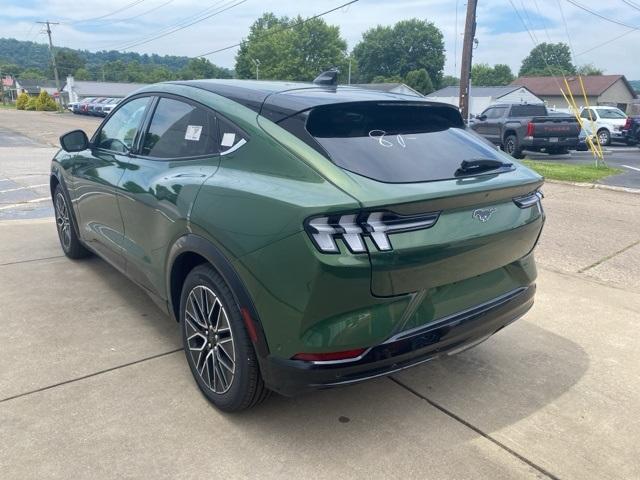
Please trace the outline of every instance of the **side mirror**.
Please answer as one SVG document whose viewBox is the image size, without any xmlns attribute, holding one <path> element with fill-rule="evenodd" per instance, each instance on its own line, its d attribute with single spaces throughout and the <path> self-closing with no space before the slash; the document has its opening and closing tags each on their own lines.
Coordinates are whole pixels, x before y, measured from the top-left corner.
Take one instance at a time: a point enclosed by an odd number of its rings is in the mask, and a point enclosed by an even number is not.
<svg viewBox="0 0 640 480">
<path fill-rule="evenodd" d="M 485 115 L 481 115 L 477 117 L 476 116 L 477 120 L 481 121 L 485 121 L 487 118 L 487 116 Z"/>
<path fill-rule="evenodd" d="M 74 130 L 64 134 L 60 138 L 60 144 L 63 150 L 67 152 L 77 152 L 85 150 L 89 147 L 89 142 L 88 138 L 86 134 L 83 130 Z"/>
</svg>

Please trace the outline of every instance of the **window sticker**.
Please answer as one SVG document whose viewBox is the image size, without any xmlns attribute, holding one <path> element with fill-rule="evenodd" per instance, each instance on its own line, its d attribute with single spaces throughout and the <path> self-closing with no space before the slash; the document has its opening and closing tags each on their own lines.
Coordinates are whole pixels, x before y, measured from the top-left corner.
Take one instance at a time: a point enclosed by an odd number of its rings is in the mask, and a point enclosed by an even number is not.
<svg viewBox="0 0 640 480">
<path fill-rule="evenodd" d="M 188 125 L 185 134 L 185 140 L 194 141 L 199 141 L 201 136 L 202 130 L 203 127 L 198 125 Z"/>
<path fill-rule="evenodd" d="M 223 136 L 221 143 L 221 146 L 226 147 L 230 147 L 234 145 L 235 141 L 236 134 L 234 133 L 224 133 Z"/>
</svg>

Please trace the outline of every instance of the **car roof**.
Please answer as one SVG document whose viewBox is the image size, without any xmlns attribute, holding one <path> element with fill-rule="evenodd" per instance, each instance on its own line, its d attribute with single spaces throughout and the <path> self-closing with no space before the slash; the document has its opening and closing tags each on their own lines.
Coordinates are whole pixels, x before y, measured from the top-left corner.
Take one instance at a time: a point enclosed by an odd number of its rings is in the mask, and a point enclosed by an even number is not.
<svg viewBox="0 0 640 480">
<path fill-rule="evenodd" d="M 173 84 L 189 86 L 209 91 L 239 103 L 276 122 L 302 111 L 322 105 L 368 101 L 395 101 L 416 102 L 453 107 L 447 104 L 443 104 L 412 95 L 384 92 L 346 85 L 332 86 L 321 86 L 310 83 L 278 81 L 235 80 L 196 80 L 167 82 Z"/>
</svg>

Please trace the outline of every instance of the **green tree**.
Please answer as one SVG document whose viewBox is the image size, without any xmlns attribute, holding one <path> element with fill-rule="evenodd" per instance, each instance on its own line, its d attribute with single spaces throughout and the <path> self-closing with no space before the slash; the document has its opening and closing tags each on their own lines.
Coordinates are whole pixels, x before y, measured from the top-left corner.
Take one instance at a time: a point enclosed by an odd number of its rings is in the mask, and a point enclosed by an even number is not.
<svg viewBox="0 0 640 480">
<path fill-rule="evenodd" d="M 16 102 L 16 109 L 21 110 L 25 110 L 30 98 L 28 94 L 24 92 L 23 92 L 18 95 Z"/>
<path fill-rule="evenodd" d="M 27 68 L 21 72 L 18 78 L 24 79 L 35 80 L 43 80 L 47 79 L 42 70 L 35 68 Z"/>
<path fill-rule="evenodd" d="M 509 85 L 515 78 L 509 66 L 504 64 L 498 64 L 492 67 L 487 64 L 481 63 L 473 65 L 471 72 L 472 85 L 481 86 L 500 86 Z"/>
<path fill-rule="evenodd" d="M 61 82 L 63 83 L 67 76 L 72 75 L 79 69 L 85 67 L 85 60 L 75 51 L 68 49 L 62 49 L 57 51 L 55 55 L 58 72 Z M 53 77 L 53 71 L 51 68 L 51 77 Z"/>
<path fill-rule="evenodd" d="M 256 78 L 255 60 L 259 61 L 259 75 L 261 79 L 269 79 L 311 81 L 321 72 L 337 66 L 344 74 L 348 66 L 347 44 L 340 36 L 339 27 L 327 25 L 323 19 L 317 18 L 303 23 L 302 17 L 293 18 L 283 17 L 278 18 L 272 13 L 266 13 L 251 26 L 247 39 L 243 41 L 236 57 L 235 74 L 240 78 Z"/>
<path fill-rule="evenodd" d="M 459 86 L 460 84 L 460 79 L 457 77 L 449 75 L 445 75 L 442 79 L 439 86 L 442 88 L 449 86 Z"/>
<path fill-rule="evenodd" d="M 231 71 L 225 68 L 220 67 L 212 63 L 208 59 L 202 58 L 192 58 L 184 68 L 179 72 L 179 76 L 183 79 L 204 79 L 227 78 L 232 78 Z"/>
<path fill-rule="evenodd" d="M 576 73 L 576 69 L 571 60 L 571 53 L 568 45 L 564 43 L 541 43 L 533 49 L 527 57 L 523 60 L 519 76 L 548 76 L 574 74 Z"/>
<path fill-rule="evenodd" d="M 360 73 L 360 80 L 367 83 L 377 76 L 390 77 L 396 75 L 404 77 L 412 70 L 425 69 L 434 84 L 441 84 L 445 59 L 443 33 L 431 22 L 415 19 L 411 19 L 398 22 L 393 26 L 377 26 L 365 32 L 362 39 L 354 48 L 353 55 L 357 60 Z"/>
<path fill-rule="evenodd" d="M 597 67 L 593 64 L 585 64 L 580 66 L 576 69 L 576 73 L 583 76 L 594 76 L 603 75 L 604 70 Z"/>
<path fill-rule="evenodd" d="M 78 68 L 73 75 L 75 80 L 91 80 L 92 78 L 91 73 L 85 68 Z"/>
<path fill-rule="evenodd" d="M 45 90 L 41 90 L 40 94 L 36 98 L 35 102 L 36 110 L 41 111 L 57 111 L 58 107 L 55 101 Z"/>
<path fill-rule="evenodd" d="M 420 69 L 411 71 L 406 75 L 405 80 L 406 85 L 423 94 L 423 95 L 427 95 L 431 93 L 435 90 L 431 79 L 426 69 Z"/>
</svg>

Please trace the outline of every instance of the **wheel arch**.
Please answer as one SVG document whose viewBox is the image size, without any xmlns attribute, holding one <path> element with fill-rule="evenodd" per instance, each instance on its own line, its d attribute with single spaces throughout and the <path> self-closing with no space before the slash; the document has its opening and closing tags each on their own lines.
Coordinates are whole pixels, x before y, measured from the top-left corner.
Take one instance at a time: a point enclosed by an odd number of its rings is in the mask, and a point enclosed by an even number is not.
<svg viewBox="0 0 640 480">
<path fill-rule="evenodd" d="M 506 139 L 510 136 L 512 135 L 516 137 L 517 140 L 518 138 L 518 136 L 517 131 L 512 128 L 506 129 L 503 135 L 503 142 L 506 142 Z"/>
<path fill-rule="evenodd" d="M 213 243 L 198 235 L 190 233 L 182 236 L 175 241 L 169 252 L 167 263 L 167 277 L 166 281 L 168 310 L 175 320 L 179 321 L 180 298 L 184 281 L 189 272 L 195 267 L 204 263 L 210 264 L 221 276 L 230 288 L 235 300 L 239 306 L 242 317 L 259 359 L 264 359 L 270 353 L 261 321 L 249 292 L 236 270 L 226 256 Z"/>
</svg>

